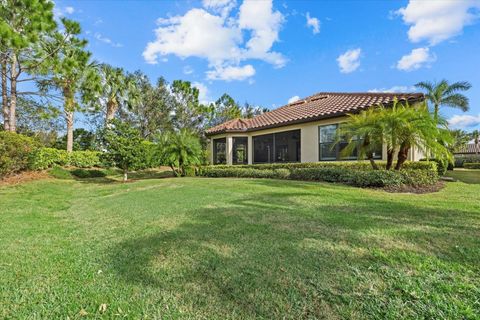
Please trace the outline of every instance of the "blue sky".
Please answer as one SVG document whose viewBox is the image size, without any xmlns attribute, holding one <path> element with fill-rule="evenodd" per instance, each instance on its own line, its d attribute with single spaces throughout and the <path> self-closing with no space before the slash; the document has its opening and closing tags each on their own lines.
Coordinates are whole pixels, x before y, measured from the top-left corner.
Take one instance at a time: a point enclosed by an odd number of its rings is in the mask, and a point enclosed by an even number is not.
<svg viewBox="0 0 480 320">
<path fill-rule="evenodd" d="M 225 92 L 241 103 L 246 102 L 271 108 L 283 105 L 296 96 L 303 97 L 322 91 L 412 91 L 414 83 L 425 80 L 469 81 L 473 87 L 467 94 L 470 99 L 471 110 L 466 113 L 445 107 L 441 113 L 452 121 L 452 125 L 470 130 L 480 126 L 480 4 L 479 0 L 417 1 L 285 1 L 253 0 L 153 1 L 62 1 L 56 1 L 56 14 L 77 20 L 82 24 L 83 36 L 90 40 L 89 47 L 96 60 L 125 68 L 129 71 L 142 70 L 154 81 L 161 75 L 171 82 L 176 79 L 189 80 L 199 87 L 204 101 L 214 101 Z"/>
</svg>

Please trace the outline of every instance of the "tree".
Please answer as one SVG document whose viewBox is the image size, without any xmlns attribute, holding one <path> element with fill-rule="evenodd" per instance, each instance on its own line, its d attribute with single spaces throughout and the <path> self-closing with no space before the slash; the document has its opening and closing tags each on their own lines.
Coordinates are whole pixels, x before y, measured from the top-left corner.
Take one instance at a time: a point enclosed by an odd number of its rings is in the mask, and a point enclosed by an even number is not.
<svg viewBox="0 0 480 320">
<path fill-rule="evenodd" d="M 199 165 L 202 163 L 202 147 L 198 136 L 187 129 L 183 129 L 181 130 L 168 132 L 161 136 L 160 139 L 159 147 L 163 156 L 163 162 L 172 168 L 172 170 L 176 176 L 185 176 L 187 173 L 187 167 Z"/>
<path fill-rule="evenodd" d="M 100 135 L 103 149 L 105 150 L 107 159 L 112 166 L 116 166 L 123 170 L 123 180 L 125 183 L 128 179 L 128 172 L 132 170 L 143 168 L 144 164 L 142 162 L 143 156 L 142 139 L 139 130 L 133 127 L 129 124 L 121 121 L 117 119 L 113 119 L 102 131 Z"/>
<path fill-rule="evenodd" d="M 177 130 L 181 130 L 186 129 L 199 135 L 203 134 L 203 126 L 205 122 L 208 108 L 200 103 L 198 98 L 199 92 L 197 88 L 192 86 L 189 81 L 175 80 L 172 84 L 171 89 L 174 101 L 172 111 L 172 126 Z"/>
<path fill-rule="evenodd" d="M 99 79 L 93 64 L 90 61 L 91 53 L 85 50 L 88 41 L 79 38 L 75 36 L 80 34 L 80 25 L 73 21 L 62 19 L 65 28 L 71 36 L 69 37 L 65 46 L 53 55 L 44 69 L 50 76 L 49 78 L 38 82 L 39 86 L 43 92 L 48 92 L 51 88 L 60 92 L 63 100 L 63 110 L 66 122 L 67 140 L 66 148 L 69 153 L 73 150 L 73 135 L 74 113 L 80 109 L 78 94 L 80 94 L 82 100 L 87 101 L 91 99 L 94 95 L 99 86 Z M 63 40 L 63 34 L 57 33 L 49 45 L 45 47 L 46 52 L 58 47 L 58 42 Z"/>
<path fill-rule="evenodd" d="M 105 110 L 105 123 L 107 123 L 113 119 L 119 107 L 124 107 L 131 108 L 131 106 L 135 104 L 138 97 L 138 91 L 135 83 L 131 77 L 128 77 L 122 69 L 113 67 L 107 64 L 101 64 L 98 69 L 101 81 L 100 91 L 96 99 L 92 99 L 90 102 L 94 107 L 96 109 L 101 109 Z"/>
<path fill-rule="evenodd" d="M 209 106 L 210 114 L 208 124 L 209 128 L 233 119 L 242 117 L 242 110 L 238 103 L 230 96 L 228 94 L 224 93 L 219 99 Z"/>
<path fill-rule="evenodd" d="M 471 84 L 465 81 L 449 84 L 447 80 L 442 80 L 439 82 L 434 82 L 434 83 L 426 81 L 417 83 L 415 86 L 426 91 L 425 94 L 427 101 L 433 105 L 433 111 L 434 119 L 438 119 L 440 107 L 445 106 L 459 109 L 465 112 L 469 110 L 469 99 L 464 95 L 459 92 L 470 90 Z"/>
<path fill-rule="evenodd" d="M 32 79 L 27 78 L 20 81 L 20 77 L 24 72 L 30 76 L 35 74 L 37 68 L 45 61 L 45 56 L 39 55 L 34 46 L 39 43 L 46 33 L 53 31 L 57 27 L 53 17 L 53 10 L 54 2 L 46 0 L 2 0 L 0 8 L 0 58 L 2 78 L 2 105 L 5 128 L 11 131 L 16 131 L 16 119 L 17 97 L 19 93 L 17 90 L 17 84 L 21 81 L 28 81 Z M 10 80 L 10 95 L 8 98 L 7 85 L 7 79 Z"/>
<path fill-rule="evenodd" d="M 95 133 L 82 128 L 78 128 L 73 131 L 73 151 L 96 150 L 96 137 Z M 66 149 L 67 139 L 67 135 L 64 135 L 57 140 L 55 144 L 55 148 L 60 149 Z"/>
<path fill-rule="evenodd" d="M 336 140 L 336 145 L 342 141 L 347 141 L 347 146 L 342 151 L 342 155 L 350 155 L 357 149 L 359 159 L 363 159 L 365 158 L 369 160 L 373 169 L 378 171 L 378 165 L 375 163 L 373 155 L 374 151 L 382 148 L 383 138 L 383 133 L 378 121 L 379 119 L 377 110 L 374 108 L 370 108 L 358 114 L 348 114 L 349 118 L 347 122 L 340 124 Z M 388 152 L 387 165 L 387 169 L 389 169 L 393 160 L 393 152 Z"/>
<path fill-rule="evenodd" d="M 475 153 L 478 154 L 479 144 L 480 132 L 479 130 L 475 130 L 471 133 L 471 137 L 474 141 L 475 147 Z"/>
<path fill-rule="evenodd" d="M 458 130 L 450 130 L 450 133 L 453 139 L 453 143 L 451 144 L 450 149 L 451 152 L 455 152 L 460 150 L 467 145 L 471 138 L 470 134 L 460 129 L 456 129 Z"/>
</svg>

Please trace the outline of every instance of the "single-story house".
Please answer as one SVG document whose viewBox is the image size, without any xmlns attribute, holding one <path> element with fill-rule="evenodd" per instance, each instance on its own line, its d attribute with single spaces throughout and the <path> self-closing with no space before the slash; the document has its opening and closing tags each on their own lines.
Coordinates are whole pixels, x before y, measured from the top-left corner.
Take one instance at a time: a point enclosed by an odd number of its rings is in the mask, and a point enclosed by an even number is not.
<svg viewBox="0 0 480 320">
<path fill-rule="evenodd" d="M 245 164 L 291 162 L 314 162 L 321 161 L 354 160 L 358 159 L 355 154 L 347 158 L 341 157 L 342 141 L 332 148 L 339 123 L 344 122 L 347 118 L 347 113 L 357 113 L 372 106 L 381 104 L 387 106 L 391 104 L 395 97 L 400 101 L 407 101 L 413 103 L 424 101 L 424 95 L 420 93 L 345 93 L 321 92 L 249 119 L 234 119 L 208 129 L 206 133 L 210 143 L 211 159 L 211 164 Z M 419 161 L 424 155 L 417 150 L 412 150 L 409 154 L 409 161 Z M 386 146 L 374 153 L 374 158 L 381 160 L 386 160 Z"/>
<path fill-rule="evenodd" d="M 460 149 L 455 152 L 454 153 L 455 156 L 468 156 L 478 154 L 480 154 L 480 144 L 477 145 L 473 143 L 470 143 L 466 145 L 461 147 Z"/>
</svg>

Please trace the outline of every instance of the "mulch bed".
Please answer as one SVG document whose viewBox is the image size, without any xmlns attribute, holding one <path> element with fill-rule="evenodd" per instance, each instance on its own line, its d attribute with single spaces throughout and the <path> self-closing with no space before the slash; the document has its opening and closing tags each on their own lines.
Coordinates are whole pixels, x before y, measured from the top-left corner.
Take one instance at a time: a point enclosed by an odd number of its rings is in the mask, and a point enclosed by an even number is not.
<svg viewBox="0 0 480 320">
<path fill-rule="evenodd" d="M 409 193 L 422 194 L 436 192 L 440 191 L 445 186 L 445 182 L 443 181 L 438 181 L 437 183 L 433 185 L 421 186 L 416 186 L 418 187 L 405 185 L 397 187 L 387 187 L 383 188 L 385 191 L 393 193 Z"/>
<path fill-rule="evenodd" d="M 44 171 L 26 171 L 28 172 L 24 172 L 12 175 L 5 177 L 2 179 L 0 179 L 0 186 L 18 185 L 19 184 L 26 182 L 37 180 L 44 179 L 49 177 L 48 173 Z"/>
</svg>

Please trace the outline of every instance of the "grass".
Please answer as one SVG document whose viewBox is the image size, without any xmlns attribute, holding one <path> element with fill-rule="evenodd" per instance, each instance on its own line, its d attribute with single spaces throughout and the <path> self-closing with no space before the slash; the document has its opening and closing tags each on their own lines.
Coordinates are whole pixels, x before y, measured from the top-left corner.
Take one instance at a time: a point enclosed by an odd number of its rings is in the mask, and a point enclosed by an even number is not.
<svg viewBox="0 0 480 320">
<path fill-rule="evenodd" d="M 471 184 L 480 184 L 480 170 L 478 169 L 470 169 L 456 168 L 455 170 L 451 171 L 447 171 L 446 176 L 454 178 L 456 180 Z"/>
<path fill-rule="evenodd" d="M 43 319 L 65 318 L 194 319 L 315 319 L 365 319 L 478 319 L 480 310 L 480 186 L 459 182 L 449 183 L 438 194 L 396 194 L 331 184 L 273 180 L 185 178 L 144 179 L 124 184 L 102 178 L 80 180 L 46 179 L 0 189 L 0 318 Z"/>
</svg>

